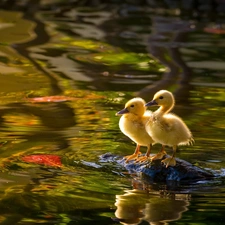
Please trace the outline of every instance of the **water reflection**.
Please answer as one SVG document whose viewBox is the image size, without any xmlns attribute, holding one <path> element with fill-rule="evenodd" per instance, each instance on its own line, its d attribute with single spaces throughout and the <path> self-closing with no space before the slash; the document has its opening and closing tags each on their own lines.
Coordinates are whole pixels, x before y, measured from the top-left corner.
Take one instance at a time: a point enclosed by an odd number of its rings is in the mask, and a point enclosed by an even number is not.
<svg viewBox="0 0 225 225">
<path fill-rule="evenodd" d="M 158 91 L 162 89 L 170 89 L 172 85 L 174 89 L 174 93 L 177 102 L 182 102 L 182 104 L 188 104 L 191 87 L 190 82 L 192 77 L 192 73 L 191 69 L 187 66 L 186 62 L 182 59 L 182 55 L 178 48 L 185 47 L 185 39 L 187 41 L 188 33 L 193 31 L 194 25 L 190 24 L 192 23 L 175 18 L 170 18 L 154 16 L 152 18 L 152 32 L 149 38 L 148 43 L 148 50 L 151 56 L 152 55 L 168 68 L 168 72 L 164 73 L 160 80 L 152 84 L 147 86 L 138 92 L 137 91 L 137 95 L 147 99 L 152 96 Z"/>
<path fill-rule="evenodd" d="M 196 197 L 191 186 L 186 187 L 192 196 L 191 202 L 188 194 L 170 191 L 160 191 L 156 188 L 149 187 L 147 191 L 135 186 L 134 190 L 130 190 L 129 176 L 121 176 L 122 168 L 113 168 L 109 165 L 100 167 L 97 160 L 98 156 L 108 151 L 121 155 L 128 153 L 133 146 L 120 136 L 118 121 L 114 114 L 133 92 L 140 90 L 137 94 L 149 100 L 158 89 L 169 88 L 176 94 L 177 100 L 181 100 L 183 105 L 191 105 L 191 110 L 184 107 L 181 115 L 195 113 L 193 117 L 186 118 L 196 137 L 196 144 L 193 149 L 179 152 L 185 160 L 207 167 L 220 170 L 224 165 L 224 92 L 223 88 L 219 88 L 224 79 L 224 39 L 218 32 L 223 32 L 224 19 L 217 19 L 210 24 L 208 15 L 221 10 L 214 5 L 212 9 L 205 13 L 200 6 L 202 1 L 127 1 L 109 6 L 102 0 L 84 1 L 17 1 L 8 0 L 0 2 L 2 7 L 18 10 L 23 13 L 7 13 L 1 10 L 1 54 L 0 58 L 2 71 L 0 75 L 1 85 L 1 102 L 0 117 L 1 133 L 0 170 L 6 171 L 7 175 L 0 173 L 0 206 L 1 212 L 0 223 L 9 225 L 17 223 L 26 224 L 75 224 L 113 224 L 110 218 L 115 215 L 121 223 L 132 224 L 144 223 L 161 224 L 176 220 L 180 223 L 202 224 L 206 216 L 211 217 L 211 224 L 217 224 L 216 218 L 224 218 L 224 191 L 222 187 L 222 181 L 217 183 L 218 189 L 202 189 L 203 194 Z M 25 97 L 50 96 L 48 95 L 68 96 L 75 99 L 64 102 L 29 102 Z M 37 155 L 61 160 L 57 168 L 52 164 L 39 164 L 34 161 Z M 224 5 L 223 1 L 209 1 L 213 3 Z M 14 178 L 8 176 L 14 171 Z M 189 6 L 195 2 L 194 9 Z M 165 5 L 171 9 L 162 9 Z M 221 23 L 220 28 L 214 23 Z M 212 89 L 212 81 L 216 83 Z M 182 11 L 177 10 L 181 5 Z M 213 66 L 212 61 L 218 63 Z M 220 65 L 220 72 L 216 65 Z M 87 95 L 86 90 L 91 90 Z"/>
<path fill-rule="evenodd" d="M 115 215 L 122 224 L 138 224 L 144 221 L 148 222 L 150 224 L 168 224 L 168 222 L 180 219 L 182 217 L 182 213 L 188 210 L 190 194 L 183 194 L 169 193 L 165 191 L 160 191 L 148 190 L 148 192 L 142 190 L 134 189 L 132 190 L 126 190 L 124 195 L 116 195 L 116 200 L 115 205 L 117 208 L 115 212 Z"/>
<path fill-rule="evenodd" d="M 67 104 L 62 102 L 58 103 L 47 103 L 33 104 L 33 105 L 29 103 L 24 103 L 20 102 L 22 103 L 15 103 L 5 104 L 4 108 L 0 110 L 0 118 L 2 118 L 2 122 L 7 121 L 5 122 L 10 122 L 6 119 L 10 120 L 10 116 L 17 114 L 19 115 L 23 114 L 23 118 L 26 115 L 32 115 L 38 119 L 42 125 L 49 129 L 60 129 L 70 127 L 75 125 L 76 124 L 75 119 L 75 114 L 73 109 Z M 11 123 L 14 121 L 10 121 Z M 14 122 L 16 122 L 15 119 Z"/>
<path fill-rule="evenodd" d="M 37 168 L 29 169 L 25 172 L 20 172 L 8 174 L 6 173 L 0 173 L 0 203 L 1 215 L 0 224 L 10 225 L 20 223 L 25 224 L 28 222 L 34 224 L 60 224 L 66 221 L 84 221 L 88 219 L 84 218 L 83 217 L 82 211 L 89 213 L 97 220 L 98 214 L 103 209 L 107 210 L 111 198 L 109 194 L 107 200 L 103 199 L 104 194 L 99 191 L 99 186 L 96 187 L 96 191 L 92 188 L 93 193 L 92 196 L 87 196 L 85 188 L 79 183 L 79 174 L 76 172 L 73 173 L 65 170 L 63 171 L 55 169 L 43 168 Z M 93 178 L 86 175 L 86 187 L 90 187 Z"/>
</svg>

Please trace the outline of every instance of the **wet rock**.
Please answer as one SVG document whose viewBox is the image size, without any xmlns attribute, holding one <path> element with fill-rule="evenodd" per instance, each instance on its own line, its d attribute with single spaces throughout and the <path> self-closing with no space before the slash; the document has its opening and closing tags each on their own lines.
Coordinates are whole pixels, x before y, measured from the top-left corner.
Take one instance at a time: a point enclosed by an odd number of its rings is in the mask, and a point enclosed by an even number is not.
<svg viewBox="0 0 225 225">
<path fill-rule="evenodd" d="M 133 160 L 126 163 L 123 157 L 114 155 L 110 153 L 107 153 L 100 156 L 100 161 L 103 162 L 113 162 L 118 164 L 122 166 L 131 173 L 137 173 L 145 176 L 149 181 L 156 182 L 181 181 L 191 183 L 195 181 L 202 180 L 207 180 L 212 179 L 216 176 L 213 172 L 197 167 L 186 161 L 176 158 L 176 166 L 172 167 L 171 166 L 167 168 L 163 165 L 161 164 L 161 160 L 156 160 L 152 162 L 138 163 Z M 167 157 L 169 156 L 164 156 Z"/>
</svg>

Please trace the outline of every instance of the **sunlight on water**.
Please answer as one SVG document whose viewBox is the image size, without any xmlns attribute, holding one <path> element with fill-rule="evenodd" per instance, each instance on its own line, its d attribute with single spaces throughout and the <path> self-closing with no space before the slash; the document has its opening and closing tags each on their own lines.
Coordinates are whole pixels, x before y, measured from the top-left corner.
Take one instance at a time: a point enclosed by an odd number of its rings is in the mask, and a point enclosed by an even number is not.
<svg viewBox="0 0 225 225">
<path fill-rule="evenodd" d="M 222 26 L 216 26 L 217 20 L 212 23 L 207 17 L 197 19 L 191 10 L 176 9 L 176 1 L 167 9 L 156 3 L 145 6 L 132 4 L 112 4 L 108 9 L 105 5 L 97 6 L 93 0 L 93 7 L 86 7 L 84 2 L 77 5 L 44 1 L 38 6 L 29 4 L 25 14 L 1 9 L 0 62 L 1 73 L 0 78 L 1 87 L 0 94 L 0 149 L 0 224 L 129 224 L 223 224 L 225 200 L 224 189 L 225 166 L 224 157 L 224 68 L 224 38 L 223 13 L 218 19 Z M 124 167 L 112 161 L 107 162 L 101 161 L 99 157 L 108 152 L 120 156 L 131 154 L 135 148 L 135 144 L 121 133 L 118 126 L 119 118 L 114 114 L 123 108 L 125 103 L 136 95 L 143 97 L 147 101 L 151 100 L 154 93 L 160 89 L 168 89 L 175 94 L 176 102 L 175 113 L 184 119 L 193 134 L 195 141 L 194 146 L 181 146 L 176 156 L 198 166 L 214 172 L 218 177 L 209 181 L 197 181 L 191 184 L 153 183 L 138 174 L 129 174 Z M 159 151 L 161 145 L 157 144 L 153 146 L 153 153 Z M 14 3 L 15 9 L 22 10 L 21 6 Z M 167 147 L 167 153 L 172 153 L 171 149 Z"/>
</svg>

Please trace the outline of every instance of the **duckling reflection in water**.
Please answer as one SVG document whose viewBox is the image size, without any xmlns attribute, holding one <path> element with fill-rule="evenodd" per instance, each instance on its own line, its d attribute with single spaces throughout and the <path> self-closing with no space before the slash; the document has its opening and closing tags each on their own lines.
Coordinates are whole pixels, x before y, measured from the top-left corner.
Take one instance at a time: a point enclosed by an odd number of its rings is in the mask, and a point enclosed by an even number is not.
<svg viewBox="0 0 225 225">
<path fill-rule="evenodd" d="M 162 193 L 166 191 L 162 191 L 158 192 L 151 188 L 150 191 L 134 189 L 135 190 L 126 190 L 124 194 L 120 195 L 116 195 L 116 199 L 115 204 L 116 208 L 115 215 L 117 220 L 113 219 L 121 224 L 128 225 L 144 224 L 159 225 L 159 224 L 164 225 L 168 225 L 170 221 L 174 221 L 179 220 L 184 212 L 188 210 L 190 194 Z"/>
<path fill-rule="evenodd" d="M 126 162 L 133 159 L 137 159 L 141 161 L 143 161 L 147 159 L 150 155 L 151 147 L 154 141 L 153 140 L 150 135 L 146 131 L 145 126 L 148 121 L 151 117 L 152 112 L 150 111 L 146 111 L 145 102 L 142 98 L 133 98 L 126 103 L 124 109 L 116 113 L 116 115 L 122 115 L 119 122 L 119 126 L 121 131 L 133 141 L 136 143 L 136 147 L 135 152 L 131 155 L 125 156 L 126 160 Z M 141 157 L 138 158 L 139 154 L 141 154 L 140 150 L 140 146 L 147 146 L 147 151 L 145 156 Z"/>
<path fill-rule="evenodd" d="M 178 145 L 188 145 L 192 144 L 194 140 L 193 140 L 191 132 L 181 118 L 169 112 L 171 111 L 175 104 L 174 95 L 170 92 L 165 90 L 161 90 L 154 95 L 153 100 L 147 103 L 146 106 L 151 106 L 156 105 L 160 106 L 159 109 L 152 113 L 152 119 L 146 125 L 146 130 L 151 137 L 158 143 L 162 144 L 163 146 L 162 150 L 156 156 L 152 158 L 152 160 L 159 159 L 165 154 L 164 149 L 165 145 L 173 147 L 173 153 L 172 157 L 167 158 L 161 161 L 167 166 L 165 167 L 172 166 L 176 166 L 175 156 Z"/>
</svg>

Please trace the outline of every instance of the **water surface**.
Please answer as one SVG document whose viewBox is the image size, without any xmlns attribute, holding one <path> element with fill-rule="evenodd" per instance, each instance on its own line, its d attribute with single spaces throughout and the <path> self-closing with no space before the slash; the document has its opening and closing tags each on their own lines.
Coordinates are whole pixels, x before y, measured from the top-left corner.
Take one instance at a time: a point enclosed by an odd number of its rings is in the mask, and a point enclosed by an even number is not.
<svg viewBox="0 0 225 225">
<path fill-rule="evenodd" d="M 1 82 L 0 101 L 0 132 L 1 136 L 0 167 L 0 224 L 142 224 L 223 224 L 225 203 L 224 186 L 224 140 L 225 128 L 224 113 L 225 109 L 224 94 L 224 18 L 222 12 L 213 19 L 205 11 L 197 17 L 193 10 L 179 11 L 176 5 L 169 7 L 163 0 L 155 5 L 121 4 L 73 5 L 61 4 L 57 1 L 40 5 L 27 4 L 23 9 L 15 4 L 11 7 L 18 11 L 2 9 L 0 15 L 1 20 L 0 51 Z M 161 184 L 151 183 L 136 174 L 129 174 L 121 167 L 112 163 L 99 162 L 99 156 L 108 152 L 120 155 L 127 155 L 134 151 L 135 145 L 120 132 L 118 125 L 119 118 L 115 116 L 116 112 L 124 107 L 127 100 L 138 95 L 149 101 L 158 89 L 167 89 L 175 93 L 177 106 L 173 111 L 183 118 L 191 130 L 195 139 L 195 146 L 181 146 L 176 156 L 203 168 L 217 171 L 222 177 L 210 182 L 197 182 L 191 185 L 177 184 Z M 153 154 L 160 150 L 160 145 L 154 145 Z M 168 153 L 173 152 L 168 148 Z"/>
</svg>

